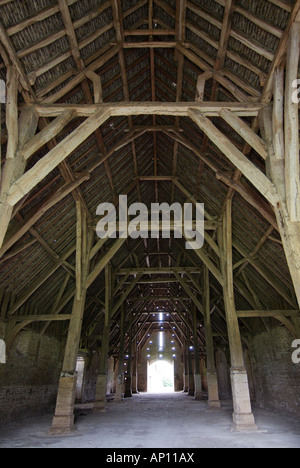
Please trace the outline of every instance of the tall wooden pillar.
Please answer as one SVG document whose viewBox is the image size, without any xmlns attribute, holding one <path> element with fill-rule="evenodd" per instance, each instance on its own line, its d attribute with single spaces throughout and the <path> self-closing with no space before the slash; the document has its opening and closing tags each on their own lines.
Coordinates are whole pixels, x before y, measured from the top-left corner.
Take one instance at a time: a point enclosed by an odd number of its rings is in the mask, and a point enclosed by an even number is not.
<svg viewBox="0 0 300 468">
<path fill-rule="evenodd" d="M 299 123 L 297 86 L 300 46 L 300 22 L 296 21 L 291 28 L 287 51 L 286 74 L 283 67 L 276 68 L 274 75 L 274 101 L 273 110 L 266 108 L 260 112 L 260 119 L 261 133 L 268 147 L 269 176 L 276 187 L 278 194 L 278 202 L 274 207 L 280 233 L 287 261 L 293 282 L 299 306 L 300 306 L 300 175 L 299 152 Z"/>
<path fill-rule="evenodd" d="M 183 378 L 184 384 L 183 393 L 188 393 L 189 382 L 188 379 L 189 379 L 188 372 L 188 356 L 187 343 L 185 340 L 183 347 L 182 346 L 183 354 Z"/>
<path fill-rule="evenodd" d="M 90 265 L 89 254 L 92 244 L 93 234 L 91 230 L 87 233 L 86 215 L 82 211 L 80 202 L 76 202 L 77 214 L 77 234 L 76 257 L 76 289 L 69 329 L 62 371 L 60 379 L 55 413 L 50 431 L 51 434 L 62 434 L 74 431 L 74 408 L 76 393 L 76 386 L 77 380 L 76 367 L 82 327 L 82 323 L 85 305 L 86 293 L 87 290 L 86 285 Z"/>
<path fill-rule="evenodd" d="M 2 169 L 0 169 L 0 248 L 2 247 L 13 212 L 14 206 L 8 202 L 8 196 L 12 186 L 24 173 L 26 166 L 26 162 L 20 150 L 36 133 L 38 122 L 38 116 L 35 110 L 31 108 L 23 109 L 19 119 L 18 104 L 18 97 L 19 75 L 18 71 L 13 65 L 7 68 L 7 91 L 6 114 L 6 124 L 8 136 L 6 158 Z"/>
<path fill-rule="evenodd" d="M 134 394 L 138 394 L 138 364 L 139 352 L 138 347 L 135 341 L 134 341 L 132 345 L 133 353 L 133 361 L 132 380 L 132 393 Z"/>
<path fill-rule="evenodd" d="M 204 314 L 205 326 L 206 348 L 207 381 L 208 387 L 208 408 L 220 408 L 221 406 L 219 398 L 218 385 L 218 380 L 216 367 L 215 362 L 214 347 L 212 331 L 210 309 L 210 285 L 209 272 L 208 268 L 204 264 L 203 285 L 203 302 Z"/>
<path fill-rule="evenodd" d="M 187 346 L 188 366 L 188 385 L 189 383 L 188 392 L 188 396 L 194 396 L 195 394 L 195 387 L 193 359 L 191 347 L 191 342 L 189 338 L 188 340 Z"/>
<path fill-rule="evenodd" d="M 127 362 L 127 372 L 125 380 L 125 393 L 124 397 L 127 398 L 131 398 L 132 396 L 132 328 L 131 326 L 129 339 L 128 356 L 129 356 Z"/>
<path fill-rule="evenodd" d="M 115 400 L 119 402 L 124 400 L 124 360 L 125 352 L 124 348 L 125 334 L 125 313 L 124 302 L 121 307 L 120 330 L 120 339 L 119 356 L 119 360 L 117 380 Z"/>
<path fill-rule="evenodd" d="M 229 342 L 231 358 L 231 379 L 234 411 L 233 416 L 233 429 L 237 431 L 252 431 L 257 430 L 251 405 L 248 378 L 243 355 L 243 351 L 238 320 L 235 305 L 233 279 L 232 246 L 232 201 L 228 199 L 223 219 L 222 233 L 219 232 L 219 244 L 221 252 L 221 267 L 224 279 L 224 285 L 223 289 Z"/>
<path fill-rule="evenodd" d="M 198 326 L 197 309 L 194 303 L 192 306 L 193 318 L 193 327 L 194 349 L 194 356 L 195 368 L 194 372 L 195 400 L 202 400 L 203 398 L 202 385 L 202 381 L 200 363 L 199 351 L 198 340 L 198 333 L 197 324 Z"/>
<path fill-rule="evenodd" d="M 112 304 L 112 269 L 109 263 L 105 268 L 105 319 L 103 332 L 101 353 L 99 367 L 99 372 L 97 380 L 96 390 L 96 394 L 93 411 L 96 413 L 102 412 L 106 410 L 106 401 L 107 381 L 108 359 L 110 339 L 111 320 Z"/>
</svg>

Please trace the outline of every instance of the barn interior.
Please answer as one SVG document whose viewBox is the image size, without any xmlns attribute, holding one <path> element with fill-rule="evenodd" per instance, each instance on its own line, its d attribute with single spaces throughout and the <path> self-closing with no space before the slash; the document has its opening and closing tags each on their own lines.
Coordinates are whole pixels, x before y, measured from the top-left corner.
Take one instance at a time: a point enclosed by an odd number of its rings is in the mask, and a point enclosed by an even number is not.
<svg viewBox="0 0 300 468">
<path fill-rule="evenodd" d="M 1 158 L 0 213 L 0 335 L 7 353 L 0 366 L 0 424 L 5 425 L 51 415 L 49 437 L 74 434 L 84 426 L 75 415 L 82 410 L 109 429 L 109 413 L 113 410 L 118 426 L 118 411 L 134 411 L 134 403 L 146 401 L 147 414 L 157 410 L 155 394 L 164 394 L 160 404 L 162 421 L 170 399 L 175 408 L 188 403 L 188 415 L 199 414 L 198 444 L 204 432 L 203 420 L 214 438 L 213 426 L 227 417 L 224 431 L 232 441 L 237 434 L 262 440 L 264 425 L 254 411 L 278 414 L 275 426 L 285 417 L 295 421 L 300 415 L 300 366 L 297 351 L 300 345 L 300 250 L 299 98 L 300 0 L 0 0 Z M 172 209 L 170 235 L 165 235 L 159 216 L 156 235 L 121 236 L 120 196 L 125 196 L 129 207 L 139 203 L 148 208 L 189 204 L 194 218 L 199 204 L 204 204 L 203 247 L 187 249 L 191 236 L 185 230 L 177 237 Z M 106 210 L 99 214 L 99 205 L 107 203 L 116 210 L 116 236 L 98 237 L 97 226 Z M 186 436 L 185 447 L 198 442 Z"/>
</svg>

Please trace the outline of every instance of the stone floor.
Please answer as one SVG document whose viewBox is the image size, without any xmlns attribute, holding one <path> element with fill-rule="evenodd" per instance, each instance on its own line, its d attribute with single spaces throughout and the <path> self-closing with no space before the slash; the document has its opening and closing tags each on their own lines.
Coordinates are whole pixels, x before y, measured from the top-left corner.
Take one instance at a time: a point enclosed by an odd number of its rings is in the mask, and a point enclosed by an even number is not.
<svg viewBox="0 0 300 468">
<path fill-rule="evenodd" d="M 206 402 L 199 402 L 181 393 L 165 395 L 141 394 L 120 403 L 109 402 L 106 414 L 94 415 L 91 410 L 87 408 L 77 410 L 76 423 L 76 431 L 73 436 L 59 438 L 48 436 L 47 432 L 51 424 L 52 415 L 36 418 L 0 427 L 0 448 L 106 448 L 110 449 L 127 448 L 164 448 L 168 449 L 177 448 L 300 448 L 300 421 L 292 418 L 279 415 L 259 409 L 255 410 L 255 418 L 261 432 L 254 434 L 240 434 L 231 432 L 232 408 L 230 402 L 223 402 L 223 408 L 219 410 L 207 411 Z"/>
</svg>

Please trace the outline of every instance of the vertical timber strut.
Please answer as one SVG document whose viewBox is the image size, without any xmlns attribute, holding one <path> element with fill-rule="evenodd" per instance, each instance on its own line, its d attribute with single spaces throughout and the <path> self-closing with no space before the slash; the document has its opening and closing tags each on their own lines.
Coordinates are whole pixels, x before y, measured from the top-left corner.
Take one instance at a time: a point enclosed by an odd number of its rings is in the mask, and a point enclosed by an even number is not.
<svg viewBox="0 0 300 468">
<path fill-rule="evenodd" d="M 110 340 L 110 335 L 112 312 L 112 293 L 113 289 L 112 284 L 112 268 L 109 263 L 105 268 L 105 321 L 104 325 L 102 341 L 102 345 L 99 368 L 99 374 L 97 379 L 96 398 L 94 404 L 94 413 L 104 412 L 106 409 L 106 401 L 107 379 L 107 373 L 108 359 Z"/>
<path fill-rule="evenodd" d="M 86 215 L 85 211 L 83 210 L 80 202 L 76 202 L 77 221 L 76 238 L 76 289 L 73 306 L 64 358 L 63 367 L 59 384 L 55 413 L 50 431 L 50 434 L 66 434 L 74 431 L 74 408 L 76 393 L 77 376 L 76 367 L 81 334 L 87 287 L 86 286 L 89 270 L 90 262 L 89 258 L 93 239 L 93 231 L 88 229 Z"/>
<path fill-rule="evenodd" d="M 221 266 L 224 279 L 224 284 L 223 288 L 229 343 L 231 358 L 231 379 L 234 409 L 233 418 L 233 430 L 238 431 L 256 431 L 257 429 L 252 411 L 247 372 L 244 361 L 242 344 L 238 320 L 235 305 L 233 278 L 232 247 L 232 200 L 226 201 L 226 208 L 223 217 L 222 232 L 219 228 L 219 244 L 221 248 Z"/>
<path fill-rule="evenodd" d="M 220 408 L 221 406 L 219 398 L 218 385 L 218 380 L 215 361 L 214 350 L 214 345 L 213 340 L 211 320 L 210 305 L 210 285 L 209 270 L 204 264 L 203 287 L 203 304 L 204 310 L 205 332 L 206 341 L 207 369 L 208 398 L 208 408 Z"/>
</svg>

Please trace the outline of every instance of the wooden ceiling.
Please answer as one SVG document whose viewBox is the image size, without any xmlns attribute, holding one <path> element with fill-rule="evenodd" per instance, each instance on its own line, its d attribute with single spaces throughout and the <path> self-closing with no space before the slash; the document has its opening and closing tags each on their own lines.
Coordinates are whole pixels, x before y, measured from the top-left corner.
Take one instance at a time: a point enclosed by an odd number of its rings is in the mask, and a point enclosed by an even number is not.
<svg viewBox="0 0 300 468">
<path fill-rule="evenodd" d="M 255 179 L 247 176 L 204 130 L 199 128 L 196 111 L 190 110 L 195 102 L 217 130 L 242 154 L 263 177 L 262 185 L 267 182 L 266 148 L 259 132 L 258 110 L 272 102 L 274 70 L 284 62 L 290 29 L 300 10 L 300 1 L 262 0 L 144 0 L 140 1 L 62 0 L 0 0 L 0 77 L 7 81 L 11 69 L 17 70 L 19 113 L 24 112 L 33 105 L 38 115 L 35 147 L 32 140 L 23 150 L 26 163 L 26 174 L 36 174 L 35 183 L 26 185 L 25 177 L 10 195 L 14 201 L 9 228 L 0 251 L 1 313 L 3 319 L 19 317 L 17 330 L 28 327 L 41 333 L 50 332 L 64 337 L 75 293 L 76 263 L 76 203 L 80 203 L 92 230 L 96 224 L 96 207 L 103 202 L 117 203 L 119 194 L 128 194 L 130 203 L 140 201 L 149 206 L 153 202 L 185 202 L 189 199 L 205 203 L 208 219 L 215 223 L 221 218 L 226 200 L 233 199 L 234 271 L 237 310 L 297 310 L 298 306 L 269 190 L 263 196 Z M 191 304 L 201 300 L 202 260 L 193 252 L 184 252 L 184 243 L 174 239 L 138 241 L 128 240 L 112 255 L 113 242 L 98 244 L 95 236 L 82 336 L 82 347 L 95 346 L 102 330 L 105 287 L 103 270 L 97 269 L 108 257 L 115 273 L 115 322 L 111 335 L 112 350 L 118 339 L 119 301 L 125 293 L 128 311 L 145 314 L 145 323 L 140 322 L 138 314 L 132 323 L 143 333 L 148 330 L 151 312 L 162 305 L 179 328 L 178 339 L 182 341 L 186 333 Z M 214 331 L 223 343 L 226 326 L 221 286 L 211 274 L 213 322 Z M 244 318 L 240 312 L 242 329 L 246 335 L 262 325 L 268 328 L 274 319 L 261 315 L 261 319 Z M 2 169 L 12 143 L 6 128 L 5 108 L 2 104 Z M 214 267 L 219 266 L 213 229 L 203 252 Z M 245 133 L 230 120 L 231 112 L 219 114 L 223 103 L 241 119 Z M 195 272 L 187 272 L 178 280 L 174 274 L 176 266 L 200 269 Z M 254 146 L 249 145 L 247 130 L 251 127 L 257 135 Z M 292 321 L 282 316 L 280 321 L 295 331 Z M 102 126 L 95 114 L 98 106 L 104 116 Z M 138 274 L 138 267 L 143 273 L 133 285 L 132 274 Z M 157 272 L 168 268 L 172 271 L 157 278 Z M 70 145 L 75 132 L 78 140 L 73 149 Z M 86 139 L 87 118 L 92 129 Z M 146 302 L 137 299 L 142 296 L 155 298 Z M 156 277 L 145 272 L 150 269 L 156 270 Z M 61 158 L 62 148 L 68 152 L 68 157 Z M 205 343 L 203 332 L 199 328 L 199 338 Z M 59 164 L 52 164 L 57 155 Z"/>
</svg>

